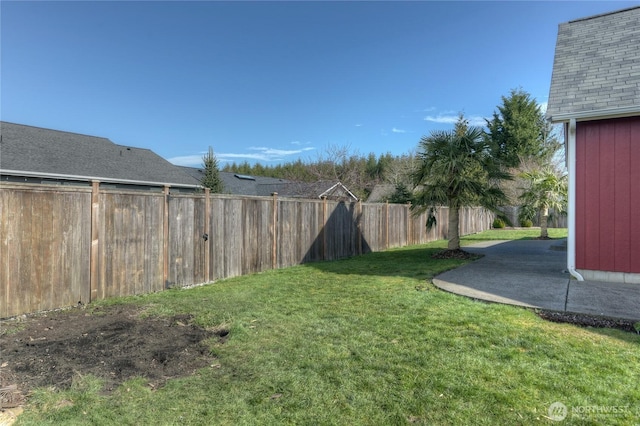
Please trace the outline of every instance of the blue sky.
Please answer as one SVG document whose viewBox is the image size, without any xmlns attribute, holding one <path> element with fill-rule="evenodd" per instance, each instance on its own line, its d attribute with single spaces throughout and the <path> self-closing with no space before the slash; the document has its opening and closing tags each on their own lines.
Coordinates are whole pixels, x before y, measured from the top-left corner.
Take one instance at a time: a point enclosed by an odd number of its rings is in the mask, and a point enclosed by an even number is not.
<svg viewBox="0 0 640 426">
<path fill-rule="evenodd" d="M 640 4 L 614 1 L 390 2 L 1 2 L 1 120 L 103 137 L 119 144 L 148 148 L 176 164 L 197 166 L 210 145 L 222 165 L 227 161 L 273 164 L 296 160 L 311 161 L 326 153 L 328 147 L 347 147 L 354 154 L 403 154 L 415 149 L 420 138 L 435 129 L 449 129 L 460 111 L 474 124 L 482 125 L 512 88 L 522 88 L 543 105 L 547 102 L 558 23 Z"/>
</svg>

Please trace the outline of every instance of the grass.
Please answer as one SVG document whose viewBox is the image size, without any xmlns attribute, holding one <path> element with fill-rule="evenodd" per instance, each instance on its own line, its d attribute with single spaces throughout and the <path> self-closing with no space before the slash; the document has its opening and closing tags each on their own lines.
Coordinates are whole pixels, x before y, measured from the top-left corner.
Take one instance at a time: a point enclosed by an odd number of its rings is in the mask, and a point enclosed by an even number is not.
<svg viewBox="0 0 640 426">
<path fill-rule="evenodd" d="M 129 381 L 109 396 L 100 393 L 100 381 L 91 377 L 79 378 L 70 391 L 37 390 L 20 419 L 19 424 L 210 424 L 233 425 L 276 424 L 347 424 L 352 425 L 401 424 L 552 424 L 548 410 L 553 402 L 563 402 L 569 409 L 565 424 L 635 424 L 640 416 L 640 336 L 615 330 L 598 331 L 542 321 L 531 310 L 474 301 L 437 290 L 429 282 L 434 275 L 464 263 L 457 260 L 433 260 L 430 255 L 446 245 L 441 242 L 387 251 L 334 262 L 316 263 L 221 281 L 213 285 L 103 302 L 145 305 L 147 315 L 193 314 L 200 325 L 230 327 L 230 338 L 225 344 L 210 344 L 216 367 L 202 369 L 192 377 L 170 380 L 164 387 L 152 391 L 141 378 Z M 465 238 L 466 243 L 498 237 L 491 233 Z M 519 238 L 536 237 L 536 230 L 518 231 Z M 601 414 L 606 407 L 618 407 L 616 414 Z"/>
<path fill-rule="evenodd" d="M 534 239 L 540 236 L 540 228 L 519 228 L 517 229 L 509 228 L 503 229 L 493 229 L 480 233 L 463 237 L 462 241 L 467 243 L 490 240 L 505 240 L 528 239 Z M 548 228 L 548 236 L 553 239 L 567 237 L 567 228 Z"/>
</svg>

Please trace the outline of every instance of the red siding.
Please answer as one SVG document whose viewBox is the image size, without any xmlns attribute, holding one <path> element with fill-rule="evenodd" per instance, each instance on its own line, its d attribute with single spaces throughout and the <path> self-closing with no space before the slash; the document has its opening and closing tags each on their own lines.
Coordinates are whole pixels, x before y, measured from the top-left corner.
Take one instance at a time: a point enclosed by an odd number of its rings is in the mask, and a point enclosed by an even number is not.
<svg viewBox="0 0 640 426">
<path fill-rule="evenodd" d="M 640 273 L 640 117 L 584 122 L 577 123 L 576 144 L 576 267 L 580 269 Z"/>
</svg>

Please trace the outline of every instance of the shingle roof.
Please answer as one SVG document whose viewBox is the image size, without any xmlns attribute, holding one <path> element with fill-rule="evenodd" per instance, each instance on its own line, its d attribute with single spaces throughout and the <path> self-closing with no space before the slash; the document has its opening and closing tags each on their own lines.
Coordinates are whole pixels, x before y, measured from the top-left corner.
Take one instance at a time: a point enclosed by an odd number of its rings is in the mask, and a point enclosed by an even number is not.
<svg viewBox="0 0 640 426">
<path fill-rule="evenodd" d="M 258 196 L 269 196 L 274 192 L 278 192 L 278 186 L 291 181 L 277 178 L 257 176 L 249 176 L 228 172 L 219 172 L 220 177 L 223 182 L 223 192 L 232 194 Z M 200 182 L 204 174 L 204 169 L 184 166 L 177 166 L 181 169 Z"/>
<path fill-rule="evenodd" d="M 395 189 L 395 185 L 386 183 L 382 184 L 376 184 L 373 188 L 367 200 L 368 203 L 381 203 L 390 197 L 394 193 Z"/>
<path fill-rule="evenodd" d="M 320 181 L 312 183 L 298 182 L 293 182 L 281 185 L 275 192 L 284 197 L 303 198 L 317 199 L 322 197 L 326 197 L 331 200 L 357 201 L 359 199 L 347 189 L 342 183 L 334 181 Z"/>
<path fill-rule="evenodd" d="M 4 175 L 8 170 L 31 173 L 38 176 L 55 175 L 94 178 L 105 181 L 120 182 L 133 181 L 154 184 L 169 184 L 173 186 L 198 186 L 199 182 L 150 150 L 113 144 L 109 139 L 6 122 L 0 122 L 0 169 Z"/>
<path fill-rule="evenodd" d="M 563 23 L 559 25 L 547 114 L 553 120 L 564 115 L 577 114 L 596 117 L 604 111 L 640 108 L 640 7 L 631 8 Z"/>
<path fill-rule="evenodd" d="M 249 176 L 228 172 L 218 172 L 224 184 L 223 192 L 232 194 L 256 196 L 270 196 L 275 192 L 282 197 L 305 198 L 317 199 L 324 195 L 331 199 L 346 199 L 354 201 L 358 199 L 343 185 L 339 182 L 321 181 L 312 183 L 298 182 L 277 178 L 258 176 Z M 204 174 L 204 169 L 182 166 L 178 166 L 184 171 L 194 178 L 200 181 Z"/>
</svg>

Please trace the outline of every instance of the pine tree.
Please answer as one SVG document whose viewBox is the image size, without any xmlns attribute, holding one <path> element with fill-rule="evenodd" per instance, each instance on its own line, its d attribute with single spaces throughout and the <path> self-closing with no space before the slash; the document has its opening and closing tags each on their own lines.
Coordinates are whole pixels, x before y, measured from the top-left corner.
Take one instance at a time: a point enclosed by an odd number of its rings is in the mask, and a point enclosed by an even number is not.
<svg viewBox="0 0 640 426">
<path fill-rule="evenodd" d="M 221 193 L 223 190 L 223 183 L 220 176 L 217 159 L 211 147 L 210 146 L 207 154 L 203 156 L 203 161 L 204 175 L 202 179 L 202 185 L 205 187 L 210 189 L 211 193 Z"/>
<path fill-rule="evenodd" d="M 531 98 L 529 94 L 521 89 L 513 89 L 508 97 L 502 96 L 502 105 L 497 107 L 499 112 L 494 112 L 491 120 L 487 120 L 488 136 L 497 159 L 506 167 L 518 167 L 523 159 L 530 158 L 538 158 L 543 162 L 553 155 L 556 145 L 549 140 L 550 133 L 549 124 L 545 121 L 544 116 L 535 100 Z"/>
</svg>

